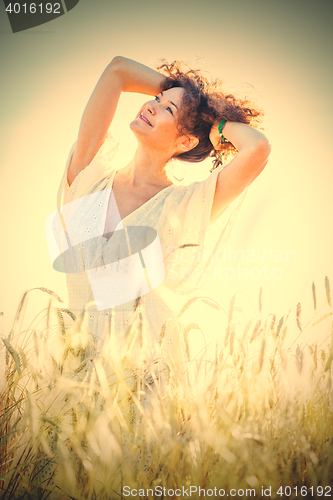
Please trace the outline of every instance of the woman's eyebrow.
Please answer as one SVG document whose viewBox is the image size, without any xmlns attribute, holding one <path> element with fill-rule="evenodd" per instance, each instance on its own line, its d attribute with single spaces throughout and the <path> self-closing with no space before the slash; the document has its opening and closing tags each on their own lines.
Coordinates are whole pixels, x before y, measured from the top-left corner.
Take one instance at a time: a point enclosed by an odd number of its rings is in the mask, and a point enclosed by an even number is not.
<svg viewBox="0 0 333 500">
<path fill-rule="evenodd" d="M 176 104 L 170 100 L 169 101 L 178 111 L 178 108 Z M 160 93 L 163 98 L 163 92 L 161 91 Z"/>
</svg>

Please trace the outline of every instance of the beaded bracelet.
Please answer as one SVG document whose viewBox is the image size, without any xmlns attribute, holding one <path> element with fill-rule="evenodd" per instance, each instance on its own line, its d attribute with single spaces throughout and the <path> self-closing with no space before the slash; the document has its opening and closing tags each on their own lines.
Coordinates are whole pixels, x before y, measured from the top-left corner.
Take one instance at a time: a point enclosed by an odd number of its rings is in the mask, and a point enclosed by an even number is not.
<svg viewBox="0 0 333 500">
<path fill-rule="evenodd" d="M 224 126 L 227 121 L 226 119 L 222 119 L 219 124 L 218 129 L 221 139 L 220 143 L 222 144 L 224 142 L 228 142 L 226 138 L 223 136 L 222 131 L 222 130 Z"/>
</svg>

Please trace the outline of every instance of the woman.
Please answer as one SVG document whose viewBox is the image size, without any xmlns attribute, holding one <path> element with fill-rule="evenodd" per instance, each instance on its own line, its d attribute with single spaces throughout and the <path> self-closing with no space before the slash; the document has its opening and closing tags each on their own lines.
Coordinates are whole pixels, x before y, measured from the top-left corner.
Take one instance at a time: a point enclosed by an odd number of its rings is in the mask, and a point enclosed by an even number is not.
<svg viewBox="0 0 333 500">
<path fill-rule="evenodd" d="M 83 319 L 84 329 L 93 335 L 100 349 L 107 338 L 118 352 L 130 352 L 129 358 L 136 366 L 153 363 L 160 355 L 172 360 L 178 365 L 185 358 L 183 327 L 161 297 L 164 287 L 179 293 L 185 293 L 194 288 L 193 269 L 199 270 L 198 277 L 205 270 L 202 250 L 209 236 L 216 248 L 227 235 L 226 230 L 231 220 L 225 217 L 232 203 L 265 167 L 270 151 L 268 140 L 262 133 L 249 125 L 260 116 L 260 112 L 229 95 L 223 95 L 216 82 L 210 83 L 196 71 L 183 72 L 178 63 L 164 64 L 159 72 L 126 58 L 116 56 L 105 69 L 84 111 L 76 144 L 72 148 L 58 195 L 58 205 L 74 206 L 75 201 L 84 199 L 84 204 L 75 210 L 77 217 L 63 221 L 73 246 L 78 250 L 74 259 L 81 260 L 82 266 L 65 264 L 69 297 L 69 309 Z M 117 165 L 113 160 L 115 146 L 108 132 L 122 92 L 135 92 L 156 96 L 143 105 L 129 126 L 139 142 L 133 158 L 127 166 Z M 215 154 L 215 168 L 207 180 L 186 186 L 175 185 L 167 174 L 166 167 L 172 158 L 195 163 Z M 238 150 L 237 154 L 223 169 L 219 166 L 221 155 Z M 151 256 L 161 253 L 165 267 L 161 272 L 161 259 L 150 264 Z M 140 262 L 142 277 L 136 265 L 129 264 L 130 260 Z M 186 259 L 181 257 L 182 250 L 187 252 Z"/>
</svg>

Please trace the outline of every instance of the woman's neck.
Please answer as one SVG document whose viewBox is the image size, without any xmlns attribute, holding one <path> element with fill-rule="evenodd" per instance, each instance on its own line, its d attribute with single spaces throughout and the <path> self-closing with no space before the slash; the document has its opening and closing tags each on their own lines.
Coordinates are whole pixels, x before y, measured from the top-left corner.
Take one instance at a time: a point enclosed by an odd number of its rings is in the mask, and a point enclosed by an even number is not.
<svg viewBox="0 0 333 500">
<path fill-rule="evenodd" d="M 172 184 L 172 183 L 168 178 L 166 174 L 165 167 L 168 162 L 169 158 L 163 158 L 160 152 L 148 151 L 145 149 L 138 147 L 133 158 L 129 164 L 122 169 L 122 174 L 125 175 L 129 183 L 134 186 L 138 186 L 144 184 L 148 184 L 161 187 L 162 188 Z"/>
</svg>

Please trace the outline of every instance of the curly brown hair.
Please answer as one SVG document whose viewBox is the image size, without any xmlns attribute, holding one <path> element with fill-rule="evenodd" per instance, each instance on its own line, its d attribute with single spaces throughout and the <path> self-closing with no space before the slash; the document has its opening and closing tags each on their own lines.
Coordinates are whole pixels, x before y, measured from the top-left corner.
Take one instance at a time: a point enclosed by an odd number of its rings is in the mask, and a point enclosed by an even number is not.
<svg viewBox="0 0 333 500">
<path fill-rule="evenodd" d="M 221 80 L 209 81 L 199 70 L 187 69 L 177 60 L 171 63 L 165 62 L 156 68 L 166 77 L 161 91 L 176 87 L 182 87 L 184 91 L 178 116 L 178 129 L 181 134 L 192 135 L 199 139 L 199 143 L 191 150 L 178 155 L 177 159 L 188 162 L 199 162 L 208 157 L 213 157 L 213 169 L 223 163 L 226 158 L 232 156 L 236 153 L 236 148 L 229 142 L 222 142 L 223 150 L 216 151 L 209 138 L 212 125 L 223 118 L 229 121 L 234 121 L 248 124 L 257 128 L 263 114 L 262 110 L 257 108 L 247 99 L 240 99 L 231 94 L 223 93 Z"/>
</svg>

